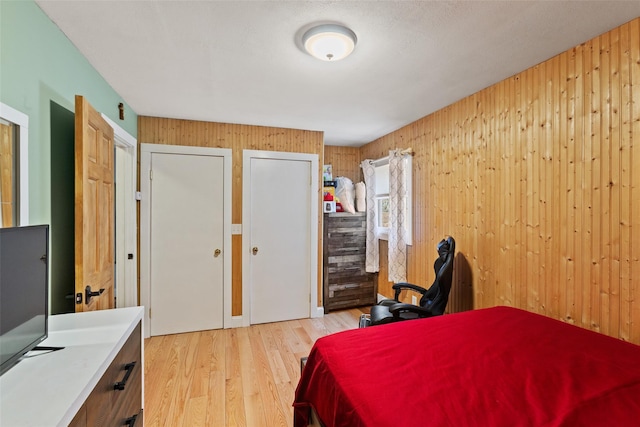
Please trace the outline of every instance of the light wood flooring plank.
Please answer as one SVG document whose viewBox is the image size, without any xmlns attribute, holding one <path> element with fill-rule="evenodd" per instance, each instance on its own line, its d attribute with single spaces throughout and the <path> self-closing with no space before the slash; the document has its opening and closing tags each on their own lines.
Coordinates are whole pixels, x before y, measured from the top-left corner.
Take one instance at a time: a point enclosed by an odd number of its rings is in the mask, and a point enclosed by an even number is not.
<svg viewBox="0 0 640 427">
<path fill-rule="evenodd" d="M 238 333 L 239 330 L 234 329 L 229 331 L 230 342 L 226 349 L 225 356 L 225 364 L 226 368 L 225 375 L 226 380 L 225 401 L 225 418 L 227 426 L 246 426 L 245 407 L 245 401 L 243 383 L 243 378 L 241 374 L 241 369 Z"/>
<path fill-rule="evenodd" d="M 359 315 L 364 312 L 357 309 L 329 313 L 322 318 L 295 320 L 234 329 L 208 331 L 153 337 L 145 340 L 145 426 L 201 426 L 214 427 L 233 426 L 256 427 L 290 427 L 293 423 L 292 404 L 296 387 L 300 376 L 300 358 L 306 356 L 317 339 L 328 334 L 357 328 Z"/>
<path fill-rule="evenodd" d="M 251 343 L 253 360 L 257 375 L 261 399 L 266 421 L 265 426 L 287 426 L 286 419 L 280 403 L 280 397 L 276 385 L 273 372 L 270 365 L 264 346 L 261 333 L 264 329 L 264 324 L 256 328 L 249 328 L 249 334 L 251 338 Z"/>
</svg>

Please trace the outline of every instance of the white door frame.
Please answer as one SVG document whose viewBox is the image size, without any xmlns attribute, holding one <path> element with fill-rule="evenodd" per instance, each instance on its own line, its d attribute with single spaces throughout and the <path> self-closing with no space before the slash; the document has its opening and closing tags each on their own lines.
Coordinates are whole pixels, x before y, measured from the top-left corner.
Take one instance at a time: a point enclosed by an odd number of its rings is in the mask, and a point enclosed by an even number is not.
<svg viewBox="0 0 640 427">
<path fill-rule="evenodd" d="M 251 245 L 249 229 L 251 216 L 250 205 L 250 198 L 251 172 L 250 163 L 252 158 L 283 160 L 307 161 L 311 163 L 311 184 L 310 211 L 311 215 L 310 222 L 310 259 L 310 317 L 322 317 L 324 313 L 323 307 L 317 307 L 318 283 L 318 214 L 319 210 L 318 197 L 319 192 L 318 179 L 318 154 L 278 152 L 255 150 L 243 150 L 243 201 L 242 266 L 243 275 L 242 288 L 243 299 L 242 304 L 242 326 L 248 326 L 252 323 L 250 318 L 251 308 L 251 286 L 250 279 Z M 275 189 L 286 187 L 286 183 L 273 183 Z"/>
<path fill-rule="evenodd" d="M 151 144 L 141 143 L 141 152 L 140 183 L 141 187 L 140 220 L 140 287 L 141 305 L 145 306 L 144 333 L 145 338 L 150 337 L 150 324 L 149 313 L 151 285 L 150 281 L 151 271 L 151 239 L 150 180 L 151 160 L 152 153 L 161 153 L 195 155 L 206 155 L 223 157 L 224 171 L 223 196 L 223 220 L 224 224 L 223 249 L 224 256 L 223 265 L 223 304 L 224 308 L 223 327 L 228 329 L 232 324 L 231 309 L 232 305 L 231 296 L 232 259 L 231 240 L 232 187 L 232 149 Z"/>
<path fill-rule="evenodd" d="M 124 278 L 121 282 L 116 281 L 116 295 L 117 308 L 138 306 L 137 267 L 137 224 L 136 201 L 135 195 L 137 186 L 137 140 L 120 126 L 105 115 L 101 114 L 102 118 L 114 129 L 114 145 L 116 149 L 122 150 L 126 153 L 126 157 L 129 161 L 122 165 L 118 160 L 115 165 L 116 169 L 122 169 L 124 178 L 123 186 L 116 185 L 115 192 L 123 194 L 124 204 L 123 208 L 124 216 L 124 237 L 121 242 L 117 242 L 115 250 L 116 262 L 116 278 Z M 127 254 L 132 254 L 134 259 L 127 259 Z"/>
<path fill-rule="evenodd" d="M 29 120 L 29 116 L 26 114 L 13 108 L 6 104 L 0 102 L 0 118 L 4 119 L 14 124 L 18 125 L 19 150 L 19 176 L 18 180 L 19 192 L 18 200 L 19 206 L 18 210 L 19 212 L 18 224 L 24 226 L 30 224 L 29 213 Z"/>
</svg>

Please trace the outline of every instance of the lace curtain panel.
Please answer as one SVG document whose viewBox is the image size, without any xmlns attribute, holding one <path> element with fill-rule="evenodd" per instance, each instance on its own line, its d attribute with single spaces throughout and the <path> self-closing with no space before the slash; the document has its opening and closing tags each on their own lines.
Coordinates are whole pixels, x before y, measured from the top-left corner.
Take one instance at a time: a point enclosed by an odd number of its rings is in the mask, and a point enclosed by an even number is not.
<svg viewBox="0 0 640 427">
<path fill-rule="evenodd" d="M 379 272 L 379 243 L 376 231 L 375 194 L 376 194 L 375 183 L 375 168 L 370 160 L 364 160 L 361 164 L 363 172 L 366 189 L 366 262 L 365 271 L 371 273 Z"/>
<path fill-rule="evenodd" d="M 389 154 L 389 181 L 390 221 L 389 227 L 388 250 L 388 280 L 393 283 L 406 282 L 407 249 L 405 232 L 406 210 L 406 176 L 404 156 L 400 150 L 392 150 Z"/>
</svg>

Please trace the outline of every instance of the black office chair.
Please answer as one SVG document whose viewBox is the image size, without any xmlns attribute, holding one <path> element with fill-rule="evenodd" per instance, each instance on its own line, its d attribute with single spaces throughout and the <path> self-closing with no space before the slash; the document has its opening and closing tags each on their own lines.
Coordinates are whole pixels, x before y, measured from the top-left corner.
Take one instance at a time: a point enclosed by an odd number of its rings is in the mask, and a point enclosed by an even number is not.
<svg viewBox="0 0 640 427">
<path fill-rule="evenodd" d="M 455 240 L 451 236 L 438 242 L 437 248 L 439 256 L 434 263 L 435 279 L 433 283 L 428 289 L 408 283 L 399 283 L 392 285 L 395 292 L 394 299 L 383 300 L 371 309 L 370 316 L 362 315 L 360 321 L 360 327 L 372 326 L 400 321 L 436 316 L 444 314 L 452 283 L 454 257 L 455 253 Z M 411 290 L 423 294 L 418 305 L 403 303 L 399 301 L 399 296 L 402 290 Z"/>
</svg>

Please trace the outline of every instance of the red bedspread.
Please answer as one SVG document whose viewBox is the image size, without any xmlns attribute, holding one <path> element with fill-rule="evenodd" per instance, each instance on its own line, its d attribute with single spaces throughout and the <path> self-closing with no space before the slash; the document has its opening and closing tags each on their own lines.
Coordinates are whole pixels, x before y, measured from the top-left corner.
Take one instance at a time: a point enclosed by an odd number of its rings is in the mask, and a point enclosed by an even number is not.
<svg viewBox="0 0 640 427">
<path fill-rule="evenodd" d="M 471 426 L 487 427 L 540 426 L 640 426 L 640 347 L 548 318 L 513 308 L 498 307 L 343 332 L 319 339 L 312 349 L 295 394 L 296 427 L 305 427 L 311 405 L 326 427 Z"/>
</svg>

